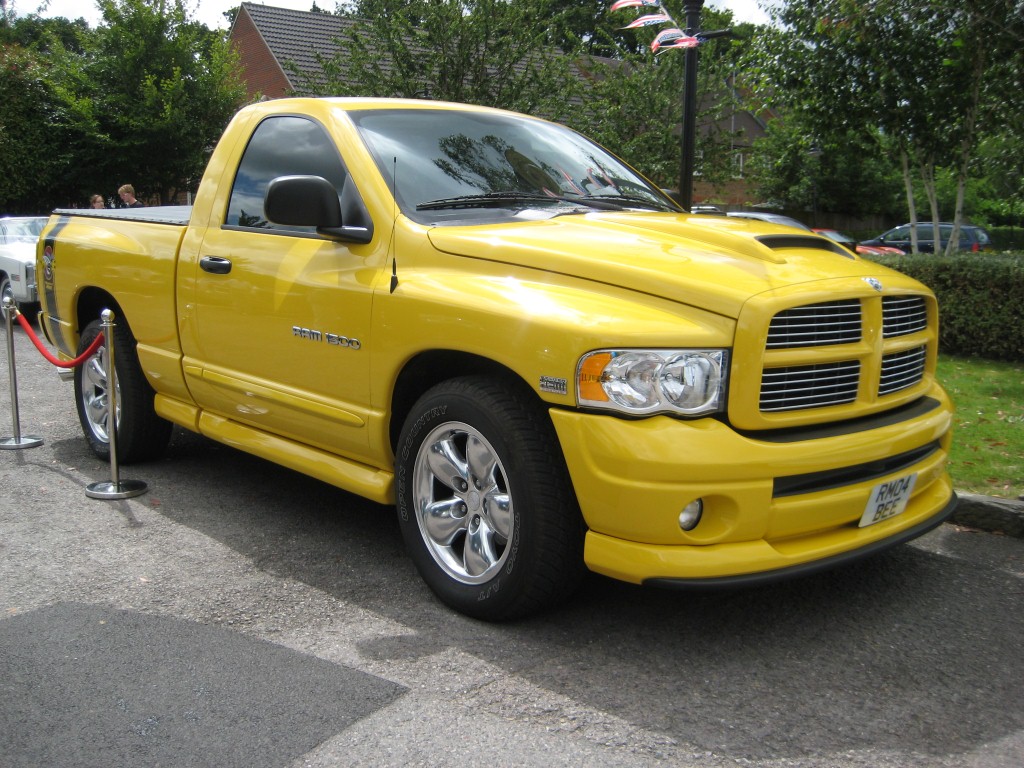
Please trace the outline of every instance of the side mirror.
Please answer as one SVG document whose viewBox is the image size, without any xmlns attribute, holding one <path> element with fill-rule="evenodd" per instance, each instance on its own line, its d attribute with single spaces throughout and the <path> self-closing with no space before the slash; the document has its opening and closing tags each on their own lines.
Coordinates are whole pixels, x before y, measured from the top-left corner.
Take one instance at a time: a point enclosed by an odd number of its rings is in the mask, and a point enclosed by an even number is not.
<svg viewBox="0 0 1024 768">
<path fill-rule="evenodd" d="M 316 228 L 319 235 L 356 243 L 368 243 L 373 238 L 372 222 L 348 179 L 341 200 L 332 184 L 320 176 L 298 176 L 284 176 L 273 179 L 268 185 L 264 200 L 264 209 L 267 219 L 274 223 L 290 226 L 311 226 Z M 345 214 L 343 217 L 343 201 L 345 205 Z"/>
</svg>

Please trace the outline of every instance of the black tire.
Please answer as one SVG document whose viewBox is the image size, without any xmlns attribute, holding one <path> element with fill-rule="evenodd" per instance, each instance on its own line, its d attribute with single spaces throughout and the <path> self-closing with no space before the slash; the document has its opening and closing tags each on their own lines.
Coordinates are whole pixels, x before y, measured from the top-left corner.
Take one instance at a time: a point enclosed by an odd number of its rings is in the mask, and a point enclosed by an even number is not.
<svg viewBox="0 0 1024 768">
<path fill-rule="evenodd" d="M 490 377 L 468 377 L 441 383 L 423 395 L 410 412 L 400 435 L 396 463 L 398 521 L 408 550 L 422 578 L 444 603 L 468 616 L 493 621 L 514 620 L 548 607 L 572 594 L 586 570 L 583 561 L 584 525 L 552 424 L 545 410 L 527 393 Z"/>
<path fill-rule="evenodd" d="M 169 441 L 173 425 L 157 415 L 154 409 L 154 393 L 143 373 L 137 357 L 135 338 L 125 322 L 116 320 L 113 331 L 117 391 L 117 443 L 118 463 L 142 462 L 159 458 L 164 452 Z M 106 461 L 110 460 L 110 446 L 106 423 L 108 408 L 108 383 L 106 379 L 106 346 L 102 346 L 73 371 L 76 406 L 83 431 L 91 449 L 98 457 Z M 80 338 L 78 355 L 82 354 L 102 331 L 101 320 L 94 320 L 87 325 Z"/>
<path fill-rule="evenodd" d="M 15 299 L 13 289 L 13 285 L 8 275 L 4 274 L 0 276 L 0 309 L 2 309 L 2 301 L 4 297 L 10 297 L 18 311 L 31 321 L 35 319 L 39 309 L 39 302 L 20 302 Z M 2 312 L 0 313 L 0 321 L 4 320 Z"/>
<path fill-rule="evenodd" d="M 0 307 L 2 307 L 2 299 L 9 296 L 14 301 L 13 287 L 9 278 L 5 273 L 4 275 L 0 275 Z"/>
</svg>

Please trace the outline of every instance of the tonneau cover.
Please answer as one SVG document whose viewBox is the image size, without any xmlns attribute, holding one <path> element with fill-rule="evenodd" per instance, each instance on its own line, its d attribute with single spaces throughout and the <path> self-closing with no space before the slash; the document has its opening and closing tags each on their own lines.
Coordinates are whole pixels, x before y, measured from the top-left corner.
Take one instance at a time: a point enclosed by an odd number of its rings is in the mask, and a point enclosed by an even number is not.
<svg viewBox="0 0 1024 768">
<path fill-rule="evenodd" d="M 52 212 L 57 215 L 68 215 L 115 219 L 120 219 L 153 223 L 187 226 L 191 217 L 192 206 L 156 206 L 152 207 L 113 209 L 56 209 Z"/>
</svg>

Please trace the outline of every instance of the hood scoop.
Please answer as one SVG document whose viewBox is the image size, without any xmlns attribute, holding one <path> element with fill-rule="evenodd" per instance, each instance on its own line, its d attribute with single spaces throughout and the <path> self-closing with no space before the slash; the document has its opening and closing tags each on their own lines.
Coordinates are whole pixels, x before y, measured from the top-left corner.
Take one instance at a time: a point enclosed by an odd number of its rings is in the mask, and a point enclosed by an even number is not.
<svg viewBox="0 0 1024 768">
<path fill-rule="evenodd" d="M 829 251 L 837 255 L 854 260 L 854 254 L 837 243 L 829 241 L 825 238 L 818 236 L 788 235 L 762 235 L 755 238 L 760 243 L 773 250 L 809 249 Z"/>
</svg>

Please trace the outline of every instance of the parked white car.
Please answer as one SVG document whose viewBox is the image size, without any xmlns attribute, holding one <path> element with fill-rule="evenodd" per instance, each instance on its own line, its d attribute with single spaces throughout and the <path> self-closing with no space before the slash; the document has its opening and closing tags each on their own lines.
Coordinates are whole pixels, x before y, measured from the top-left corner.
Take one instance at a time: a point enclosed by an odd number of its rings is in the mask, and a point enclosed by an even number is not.
<svg viewBox="0 0 1024 768">
<path fill-rule="evenodd" d="M 0 300 L 10 295 L 20 308 L 28 305 L 34 305 L 39 301 L 35 276 L 36 245 L 40 234 L 48 219 L 45 215 L 38 217 L 0 217 Z"/>
</svg>

